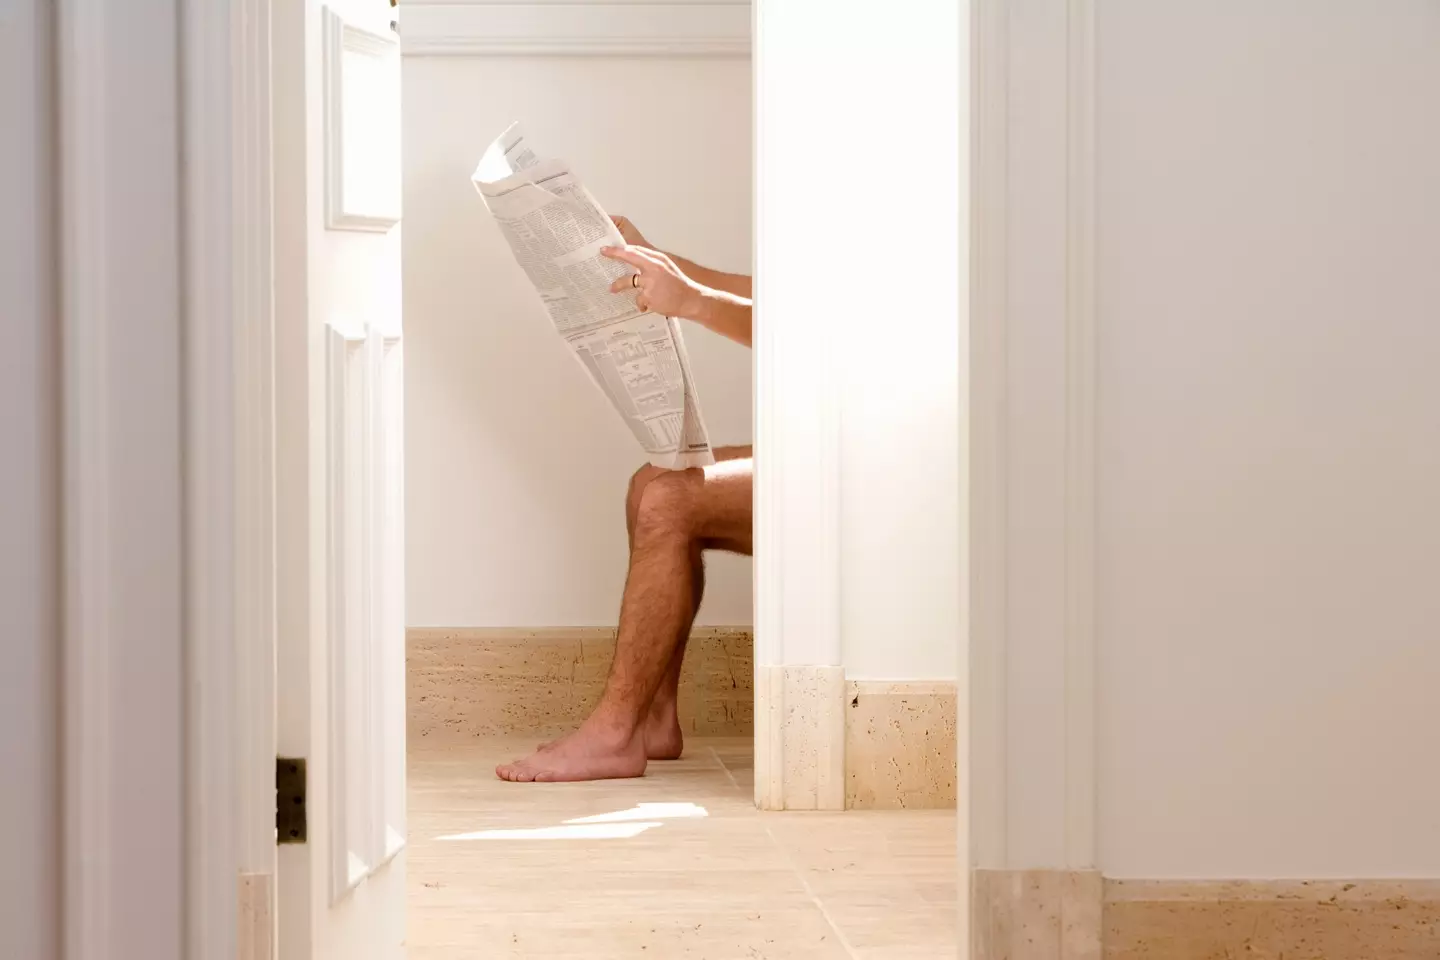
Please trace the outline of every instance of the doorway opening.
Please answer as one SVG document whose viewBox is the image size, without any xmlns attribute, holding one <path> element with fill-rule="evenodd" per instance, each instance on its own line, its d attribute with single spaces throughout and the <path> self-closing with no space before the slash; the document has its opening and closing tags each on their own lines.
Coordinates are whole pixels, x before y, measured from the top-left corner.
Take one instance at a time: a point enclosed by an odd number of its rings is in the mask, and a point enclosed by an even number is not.
<svg viewBox="0 0 1440 960">
<path fill-rule="evenodd" d="M 850 138 L 822 117 L 809 129 L 756 115 L 748 7 L 736 2 L 737 37 L 713 37 L 703 16 L 630 4 L 576 55 L 580 25 L 569 5 L 538 4 L 509 28 L 485 5 L 410 5 L 394 38 L 362 0 L 274 12 L 274 86 L 306 97 L 274 97 L 277 410 L 309 410 L 308 421 L 276 421 L 279 752 L 312 761 L 310 848 L 281 848 L 277 898 L 281 956 L 391 956 L 402 937 L 413 956 L 717 955 L 852 957 L 903 949 L 944 956 L 958 945 L 956 798 L 959 471 L 957 294 L 872 292 L 836 281 L 834 267 L 790 258 L 773 302 L 794 304 L 797 284 L 818 291 L 816 303 L 763 332 L 758 355 L 810 358 L 786 367 L 798 405 L 772 394 L 757 411 L 752 355 L 699 327 L 684 332 L 713 442 L 761 445 L 754 426 L 785 434 L 772 473 L 820 480 L 771 488 L 771 530 L 784 521 L 790 586 L 783 645 L 756 652 L 754 583 L 777 579 L 722 551 L 707 556 L 706 590 L 679 679 L 680 757 L 652 760 L 643 779 L 569 784 L 504 782 L 495 768 L 576 727 L 598 700 L 608 672 L 627 569 L 626 486 L 645 456 L 561 342 L 469 180 L 486 145 L 515 120 L 575 167 L 608 212 L 632 219 L 657 246 L 722 270 L 751 273 L 757 136 Z M 346 152 L 387 140 L 353 128 L 392 122 L 403 158 L 402 218 L 381 183 L 387 163 L 347 163 Z M 815 174 L 814 208 L 786 208 L 795 228 L 762 233 L 763 243 L 798 242 L 849 184 L 842 166 Z M 667 125 L 663 150 L 614 118 L 617 91 L 641 91 Z M 825 317 L 852 317 L 857 296 L 872 315 L 913 314 L 907 336 L 876 339 L 859 325 L 826 328 Z M 814 570 L 827 647 L 805 649 L 805 579 Z M 685 42 L 650 35 L 648 16 L 678 16 L 696 36 Z M 959 255 L 954 224 L 927 256 L 948 277 Z M 924 560 L 926 582 L 907 582 L 885 550 Z M 402 99 L 365 95 L 397 69 Z M 937 173 L 959 163 L 942 129 Z M 835 433 L 823 444 L 806 439 L 806 416 Z M 906 83 L 951 82 L 956 63 Z M 940 458 L 911 441 L 944 432 Z M 956 200 L 959 178 L 936 194 L 941 208 Z M 809 29 L 793 12 L 772 31 Z"/>
</svg>

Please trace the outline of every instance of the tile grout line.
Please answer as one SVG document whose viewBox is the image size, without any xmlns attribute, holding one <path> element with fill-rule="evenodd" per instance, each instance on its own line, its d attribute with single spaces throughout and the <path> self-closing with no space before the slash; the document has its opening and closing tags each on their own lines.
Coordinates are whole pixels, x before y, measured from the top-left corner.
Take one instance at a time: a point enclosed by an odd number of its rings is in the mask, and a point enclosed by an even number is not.
<svg viewBox="0 0 1440 960">
<path fill-rule="evenodd" d="M 814 905 L 833 932 L 851 960 L 860 960 L 858 953 L 835 921 L 830 912 L 808 881 L 788 851 L 781 845 L 768 824 L 761 823 L 773 846 L 791 870 Z"/>
<path fill-rule="evenodd" d="M 707 746 L 708 750 L 716 762 L 737 791 L 743 794 L 744 792 L 733 773 L 728 767 L 713 746 Z"/>
<path fill-rule="evenodd" d="M 851 960 L 859 960 L 859 956 L 822 901 L 799 868 L 794 859 L 778 841 L 768 824 L 761 822 L 766 834 L 774 848 L 789 868 L 813 904 L 832 931 Z M 707 748 L 717 763 L 738 792 L 744 793 L 738 781 L 713 746 Z"/>
</svg>

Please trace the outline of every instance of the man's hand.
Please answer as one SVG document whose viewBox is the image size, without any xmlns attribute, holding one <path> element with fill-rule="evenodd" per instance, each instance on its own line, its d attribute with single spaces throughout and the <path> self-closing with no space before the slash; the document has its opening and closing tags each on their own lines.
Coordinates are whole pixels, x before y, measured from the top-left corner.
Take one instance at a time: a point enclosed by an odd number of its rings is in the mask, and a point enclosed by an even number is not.
<svg viewBox="0 0 1440 960">
<path fill-rule="evenodd" d="M 628 245 L 649 248 L 653 248 L 653 244 L 648 241 L 628 218 L 619 215 L 610 217 Z"/>
<path fill-rule="evenodd" d="M 707 268 L 675 254 L 661 251 L 645 238 L 630 220 L 623 216 L 611 216 L 612 220 L 628 246 L 654 250 L 669 258 L 674 265 L 693 283 L 708 291 L 717 291 L 746 299 L 752 296 L 753 283 L 749 275 L 731 274 Z"/>
<path fill-rule="evenodd" d="M 712 293 L 686 276 L 669 256 L 658 251 L 638 246 L 628 246 L 620 248 L 608 247 L 601 251 L 604 256 L 626 263 L 635 269 L 635 273 L 617 279 L 610 289 L 616 293 L 635 292 L 637 307 L 644 312 L 653 312 L 666 316 L 694 320 L 698 319 L 707 294 Z"/>
</svg>

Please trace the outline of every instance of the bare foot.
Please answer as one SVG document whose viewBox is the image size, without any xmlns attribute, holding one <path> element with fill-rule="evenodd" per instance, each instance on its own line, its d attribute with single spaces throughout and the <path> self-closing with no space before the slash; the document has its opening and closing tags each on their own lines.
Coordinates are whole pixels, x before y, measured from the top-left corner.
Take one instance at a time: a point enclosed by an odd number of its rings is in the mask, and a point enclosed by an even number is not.
<svg viewBox="0 0 1440 960">
<path fill-rule="evenodd" d="M 527 758 L 497 767 L 496 772 L 501 779 L 516 782 L 565 782 L 631 778 L 644 776 L 647 760 L 643 733 L 616 734 L 588 720 L 577 731 L 542 748 Z"/>
<path fill-rule="evenodd" d="M 683 734 L 674 705 L 667 710 L 656 708 L 647 714 L 644 731 L 647 759 L 665 761 L 679 759 L 683 752 Z M 537 748 L 537 753 L 549 751 L 565 741 L 568 737 L 562 738 L 540 744 Z"/>
</svg>

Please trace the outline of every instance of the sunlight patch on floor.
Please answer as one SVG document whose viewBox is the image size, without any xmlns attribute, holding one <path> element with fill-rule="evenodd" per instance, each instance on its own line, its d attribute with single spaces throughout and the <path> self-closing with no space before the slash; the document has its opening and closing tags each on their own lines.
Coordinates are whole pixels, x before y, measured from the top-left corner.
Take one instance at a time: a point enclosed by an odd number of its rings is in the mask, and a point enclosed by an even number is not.
<svg viewBox="0 0 1440 960">
<path fill-rule="evenodd" d="M 547 827 L 512 829 L 498 829 L 451 835 L 437 838 L 442 841 L 527 840 L 572 840 L 625 839 L 632 838 L 646 831 L 664 825 L 658 821 L 581 824 L 569 824 Z"/>
<path fill-rule="evenodd" d="M 489 830 L 443 836 L 437 839 L 444 841 L 515 840 L 567 840 L 628 839 L 654 828 L 662 826 L 664 820 L 704 818 L 710 816 L 704 807 L 688 802 L 643 802 L 630 809 L 566 820 L 561 825 L 531 828 Z"/>
<path fill-rule="evenodd" d="M 566 820 L 566 824 L 612 823 L 643 820 L 656 820 L 701 818 L 708 817 L 708 812 L 704 807 L 688 802 L 643 802 L 630 809 L 616 812 Z"/>
</svg>

